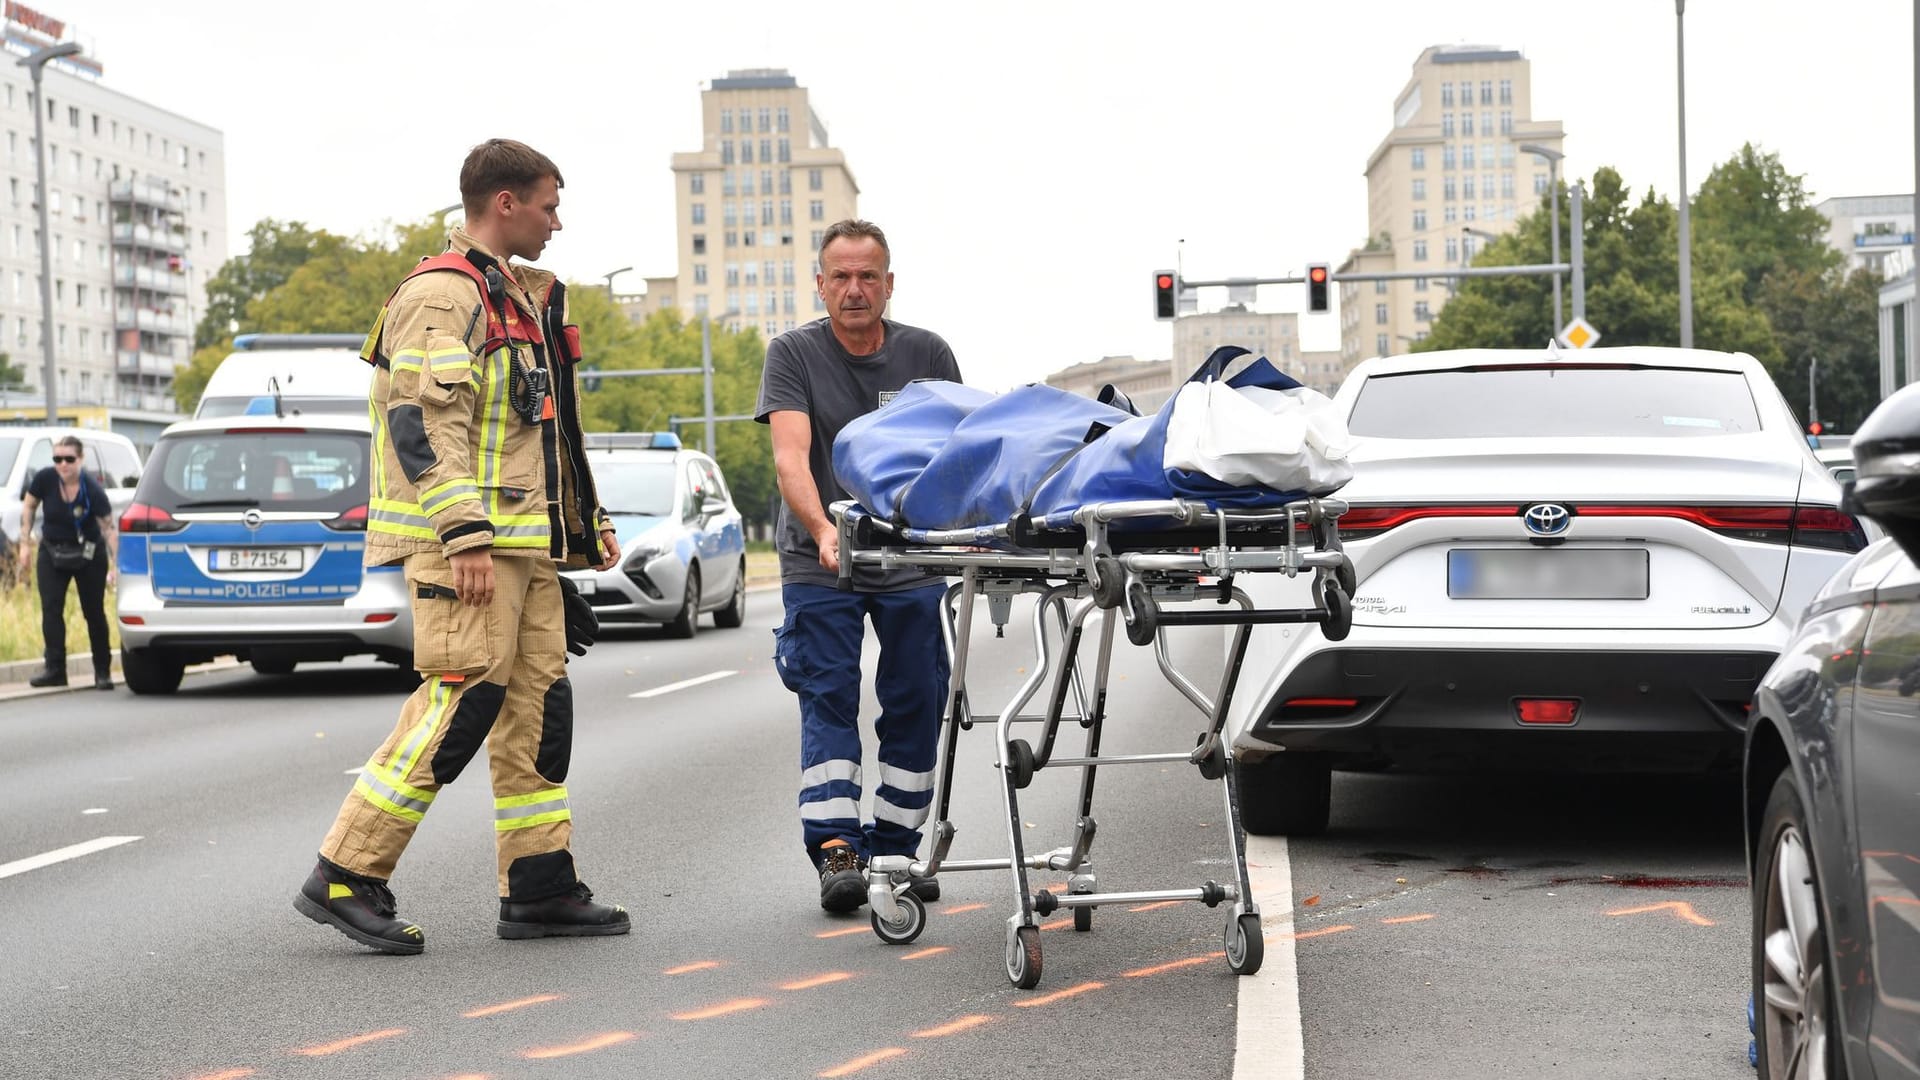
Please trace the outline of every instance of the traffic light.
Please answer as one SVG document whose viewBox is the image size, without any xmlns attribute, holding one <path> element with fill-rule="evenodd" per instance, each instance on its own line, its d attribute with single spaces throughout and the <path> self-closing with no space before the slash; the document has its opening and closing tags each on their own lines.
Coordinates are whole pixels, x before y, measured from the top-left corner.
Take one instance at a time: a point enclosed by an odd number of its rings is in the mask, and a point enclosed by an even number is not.
<svg viewBox="0 0 1920 1080">
<path fill-rule="evenodd" d="M 1807 427 L 1808 435 L 1817 436 L 1824 434 L 1824 424 L 1817 420 L 1809 423 Z"/>
<path fill-rule="evenodd" d="M 1330 274 L 1328 265 L 1323 263 L 1309 264 L 1307 271 L 1307 312 L 1312 313 L 1325 313 L 1330 310 L 1329 295 Z"/>
<path fill-rule="evenodd" d="M 1178 283 L 1177 274 L 1173 271 L 1161 270 L 1154 273 L 1154 316 L 1156 320 L 1171 320 L 1176 319 Z"/>
</svg>

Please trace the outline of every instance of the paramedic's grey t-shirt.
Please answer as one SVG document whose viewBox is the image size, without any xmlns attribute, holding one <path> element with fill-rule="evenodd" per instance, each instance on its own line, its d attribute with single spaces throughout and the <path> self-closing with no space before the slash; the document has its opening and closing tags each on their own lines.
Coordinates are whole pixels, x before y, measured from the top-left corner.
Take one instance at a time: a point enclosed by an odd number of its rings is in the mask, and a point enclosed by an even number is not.
<svg viewBox="0 0 1920 1080">
<path fill-rule="evenodd" d="M 881 407 L 910 382 L 921 378 L 962 382 L 952 350 L 942 338 L 929 331 L 884 319 L 884 346 L 873 355 L 857 357 L 849 354 L 834 335 L 828 319 L 823 318 L 778 335 L 769 343 L 755 419 L 766 424 L 774 411 L 798 411 L 809 415 L 812 433 L 809 466 L 823 509 L 849 497 L 833 475 L 831 460 L 834 438 L 853 419 Z M 819 565 L 818 547 L 782 500 L 775 531 L 783 584 L 838 585 L 835 576 Z M 861 592 L 893 591 L 927 585 L 941 578 L 912 571 L 883 571 L 871 566 L 854 568 L 854 583 Z"/>
</svg>

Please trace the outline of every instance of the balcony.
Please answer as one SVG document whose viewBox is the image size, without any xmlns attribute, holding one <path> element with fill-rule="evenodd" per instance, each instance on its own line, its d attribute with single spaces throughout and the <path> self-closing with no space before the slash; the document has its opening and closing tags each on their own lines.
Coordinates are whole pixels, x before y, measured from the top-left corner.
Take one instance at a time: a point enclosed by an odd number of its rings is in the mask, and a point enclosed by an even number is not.
<svg viewBox="0 0 1920 1080">
<path fill-rule="evenodd" d="M 154 352 L 139 352 L 120 350 L 117 354 L 116 372 L 122 377 L 128 378 L 142 376 L 169 378 L 175 374 L 176 362 L 171 355 Z"/>
<path fill-rule="evenodd" d="M 115 329 L 121 331 L 136 330 L 162 334 L 172 334 L 176 332 L 176 320 L 171 312 L 141 308 L 115 307 Z"/>
<path fill-rule="evenodd" d="M 175 273 L 163 267 L 121 265 L 114 267 L 113 278 L 115 286 L 122 288 L 138 288 L 182 296 L 187 290 L 185 275 Z"/>
<path fill-rule="evenodd" d="M 185 199 L 180 193 L 170 190 L 163 184 L 156 184 L 145 181 L 122 180 L 111 183 L 109 190 L 109 200 L 114 203 L 150 206 L 177 213 L 186 210 Z"/>
<path fill-rule="evenodd" d="M 120 247 L 146 248 L 174 253 L 184 253 L 186 244 L 185 227 L 175 226 L 151 226 L 143 223 L 125 222 L 115 222 L 112 227 L 111 238 L 114 245 Z"/>
</svg>

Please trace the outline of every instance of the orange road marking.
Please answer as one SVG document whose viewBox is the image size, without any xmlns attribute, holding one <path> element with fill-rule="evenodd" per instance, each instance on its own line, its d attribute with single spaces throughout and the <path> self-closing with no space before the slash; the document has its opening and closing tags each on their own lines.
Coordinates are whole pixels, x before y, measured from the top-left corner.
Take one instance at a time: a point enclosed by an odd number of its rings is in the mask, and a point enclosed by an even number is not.
<svg viewBox="0 0 1920 1080">
<path fill-rule="evenodd" d="M 1294 933 L 1290 936 L 1296 941 L 1348 931 L 1355 928 L 1351 925 L 1344 924 L 1317 930 Z"/>
<path fill-rule="evenodd" d="M 664 970 L 663 975 L 674 976 L 715 968 L 721 965 L 716 961 L 707 960 L 690 963 Z"/>
<path fill-rule="evenodd" d="M 899 959 L 909 961 L 930 957 L 952 950 L 947 946 L 934 946 L 901 956 Z"/>
<path fill-rule="evenodd" d="M 846 1076 L 886 1060 L 906 1054 L 906 1049 L 894 1047 L 881 1050 L 819 1073 L 818 1076 L 824 1078 L 834 1078 Z"/>
<path fill-rule="evenodd" d="M 548 1059 L 595 1051 L 628 1041 L 638 1037 L 634 1032 L 616 1031 L 598 1035 L 574 1044 L 537 1048 L 523 1052 L 522 1057 L 537 1060 Z"/>
<path fill-rule="evenodd" d="M 514 1010 L 536 1004 L 557 1000 L 562 996 L 558 994 L 547 993 L 494 1005 L 475 1008 L 462 1014 L 463 1018 L 478 1018 Z"/>
<path fill-rule="evenodd" d="M 1038 928 L 1043 931 L 1049 931 L 1070 928 L 1073 924 L 1073 920 L 1071 916 L 1040 924 Z"/>
<path fill-rule="evenodd" d="M 1146 912 L 1179 905 L 1185 901 L 1172 900 L 1144 904 L 1127 908 L 1128 912 Z"/>
<path fill-rule="evenodd" d="M 995 1018 L 983 1015 L 969 1015 L 944 1025 L 913 1033 L 914 1038 L 936 1038 L 959 1033 L 990 1022 Z"/>
<path fill-rule="evenodd" d="M 796 991 L 809 989 L 849 979 L 853 977 L 851 973 L 843 972 L 831 972 L 814 977 L 798 980 L 780 985 L 779 989 L 790 991 Z"/>
<path fill-rule="evenodd" d="M 1155 975 L 1173 970 L 1209 963 L 1222 957 L 1223 952 L 1216 952 L 1201 956 L 1197 956 L 1124 972 L 1123 977 L 1135 978 Z"/>
<path fill-rule="evenodd" d="M 838 930 L 820 932 L 813 935 L 817 938 L 824 939 L 841 937 L 870 932 L 869 927 L 865 926 L 856 926 Z"/>
<path fill-rule="evenodd" d="M 248 1068 L 234 1068 L 196 1078 L 193 1080 L 238 1080 L 255 1075 L 255 1070 Z"/>
<path fill-rule="evenodd" d="M 1394 925 L 1424 921 L 1436 918 L 1436 914 L 1428 913 L 1387 918 L 1381 920 L 1383 924 Z"/>
<path fill-rule="evenodd" d="M 330 1043 L 296 1049 L 295 1053 L 305 1056 L 325 1056 L 367 1043 L 407 1034 L 407 1029 L 393 1028 L 346 1038 Z"/>
<path fill-rule="evenodd" d="M 950 915 L 955 915 L 983 909 L 989 906 L 985 903 L 971 903 L 943 909 L 943 914 Z"/>
<path fill-rule="evenodd" d="M 451 1078 L 451 1080 L 491 1080 L 486 1074 L 463 1074 Z"/>
<path fill-rule="evenodd" d="M 1015 1007 L 1031 1008 L 1043 1005 L 1105 987 L 1105 983 L 1093 981 L 1084 983 L 1049 994 L 1014 1002 Z"/>
<path fill-rule="evenodd" d="M 1642 914 L 1668 910 L 1678 918 L 1698 926 L 1709 927 L 1715 925 L 1713 921 L 1700 916 L 1687 902 L 1669 901 L 1644 906 L 1606 911 L 1607 916 L 1621 916 Z"/>
<path fill-rule="evenodd" d="M 765 999 L 753 998 L 744 998 L 725 1002 L 705 1008 L 672 1015 L 674 1020 L 704 1020 L 761 1007 L 770 1003 Z"/>
</svg>

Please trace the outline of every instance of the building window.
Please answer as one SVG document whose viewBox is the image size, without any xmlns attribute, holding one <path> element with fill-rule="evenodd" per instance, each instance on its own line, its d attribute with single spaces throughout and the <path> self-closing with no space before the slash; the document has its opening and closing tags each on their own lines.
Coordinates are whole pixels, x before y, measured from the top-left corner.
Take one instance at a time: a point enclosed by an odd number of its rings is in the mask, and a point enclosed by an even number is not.
<svg viewBox="0 0 1920 1080">
<path fill-rule="evenodd" d="M 1417 292 L 1423 292 L 1427 291 L 1428 285 L 1428 279 L 1424 278 L 1415 278 L 1413 284 L 1413 289 Z"/>
<path fill-rule="evenodd" d="M 1413 227 L 1415 231 L 1425 231 L 1427 228 L 1427 214 L 1425 209 L 1417 209 L 1413 211 Z"/>
<path fill-rule="evenodd" d="M 1480 104 L 1485 105 L 1489 105 L 1493 103 L 1493 85 L 1490 79 L 1480 82 Z"/>
<path fill-rule="evenodd" d="M 1510 172 L 1501 173 L 1501 198 L 1510 200 L 1514 198 L 1515 192 L 1514 174 Z"/>
<path fill-rule="evenodd" d="M 1451 265 L 1457 262 L 1459 257 L 1459 250 L 1457 238 L 1448 237 L 1445 242 L 1445 257 L 1447 264 Z"/>
<path fill-rule="evenodd" d="M 1443 108 L 1450 108 L 1454 106 L 1454 91 L 1453 84 L 1449 82 L 1443 82 L 1441 85 L 1441 103 Z"/>
<path fill-rule="evenodd" d="M 1512 79 L 1503 79 L 1499 81 L 1499 103 L 1503 105 L 1509 105 L 1513 103 L 1512 98 Z"/>
<path fill-rule="evenodd" d="M 784 138 L 778 139 L 778 161 L 782 163 L 791 163 L 791 143 L 790 139 Z"/>
<path fill-rule="evenodd" d="M 809 219 L 812 221 L 823 221 L 825 216 L 824 209 L 824 204 L 822 200 L 810 200 L 809 205 Z"/>
<path fill-rule="evenodd" d="M 1475 167 L 1474 146 L 1471 144 L 1463 144 L 1460 150 L 1461 158 L 1460 156 L 1461 167 L 1467 169 L 1471 169 Z"/>
<path fill-rule="evenodd" d="M 1388 321 L 1388 305 L 1384 303 L 1375 304 L 1375 320 L 1377 325 L 1386 325 Z"/>
<path fill-rule="evenodd" d="M 704 173 L 698 172 L 690 174 L 689 181 L 689 189 L 690 193 L 695 195 L 704 194 Z"/>
<path fill-rule="evenodd" d="M 740 271 L 738 263 L 730 261 L 724 265 L 725 283 L 728 287 L 737 287 L 740 282 Z"/>
<path fill-rule="evenodd" d="M 1417 169 L 1424 169 L 1426 159 L 1424 147 L 1414 147 L 1411 151 L 1411 167 Z"/>
<path fill-rule="evenodd" d="M 1468 236 L 1462 239 L 1461 253 L 1464 259 L 1471 262 L 1475 251 L 1475 237 Z"/>
<path fill-rule="evenodd" d="M 693 276 L 695 285 L 706 285 L 708 281 L 707 263 L 695 263 L 693 269 Z"/>
<path fill-rule="evenodd" d="M 759 142 L 759 147 L 760 159 L 763 163 L 770 162 L 774 160 L 772 152 L 772 140 L 763 138 Z"/>
<path fill-rule="evenodd" d="M 706 238 L 704 234 L 693 234 L 691 238 L 692 240 L 692 253 L 697 256 L 704 256 L 707 252 Z"/>
<path fill-rule="evenodd" d="M 1480 126 L 1482 135 L 1492 135 L 1494 132 L 1493 121 L 1493 114 L 1489 111 L 1484 111 L 1480 113 Z"/>
<path fill-rule="evenodd" d="M 1388 354 L 1389 350 L 1388 341 L 1388 336 L 1384 334 L 1378 334 L 1376 337 L 1376 355 L 1384 356 Z"/>
<path fill-rule="evenodd" d="M 819 191 L 823 190 L 823 174 L 821 169 L 813 168 L 808 170 L 808 190 L 813 191 Z"/>
<path fill-rule="evenodd" d="M 720 145 L 721 153 L 721 165 L 730 165 L 735 164 L 735 157 L 734 144 L 732 140 L 722 140 Z"/>
<path fill-rule="evenodd" d="M 1389 287 L 1387 280 L 1382 279 L 1373 281 L 1375 295 L 1387 295 Z M 1260 334 L 1258 326 L 1250 328 L 1250 332 L 1256 335 Z"/>
<path fill-rule="evenodd" d="M 735 174 L 731 169 L 722 174 L 722 195 L 730 197 L 736 194 Z"/>
<path fill-rule="evenodd" d="M 777 131 L 784 133 L 790 131 L 790 109 L 786 106 L 781 106 L 777 108 Z"/>
<path fill-rule="evenodd" d="M 1453 113 L 1444 113 L 1442 117 L 1442 133 L 1443 137 L 1450 138 L 1454 136 L 1455 132 L 1455 118 Z"/>
<path fill-rule="evenodd" d="M 1414 178 L 1412 181 L 1412 198 L 1416 200 L 1423 200 L 1426 196 L 1426 182 L 1424 178 Z"/>
<path fill-rule="evenodd" d="M 1448 144 L 1443 147 L 1443 170 L 1453 170 L 1456 166 L 1456 152 L 1455 148 L 1452 144 Z"/>
<path fill-rule="evenodd" d="M 745 164 L 751 164 L 754 162 L 753 151 L 753 141 L 750 139 L 741 139 L 739 142 L 739 151 L 740 161 Z"/>
<path fill-rule="evenodd" d="M 695 225 L 704 225 L 706 221 L 705 203 L 694 203 L 691 207 L 691 223 Z"/>
<path fill-rule="evenodd" d="M 779 190 L 780 194 L 791 194 L 792 189 L 791 170 L 781 170 L 780 175 Z"/>
<path fill-rule="evenodd" d="M 1500 114 L 1500 126 L 1499 130 L 1501 135 L 1511 135 L 1513 130 L 1513 118 L 1511 110 L 1502 110 Z"/>
<path fill-rule="evenodd" d="M 1454 177 L 1450 176 L 1444 178 L 1443 183 L 1443 198 L 1447 201 L 1453 201 L 1456 197 L 1456 181 Z"/>
<path fill-rule="evenodd" d="M 1476 207 L 1471 204 L 1464 205 L 1464 221 L 1471 222 L 1476 220 Z"/>
<path fill-rule="evenodd" d="M 793 222 L 792 199 L 780 199 L 780 223 L 783 225 L 791 225 Z"/>
<path fill-rule="evenodd" d="M 1413 260 L 1423 262 L 1428 259 L 1428 249 L 1426 240 L 1417 240 L 1413 242 Z"/>
<path fill-rule="evenodd" d="M 1505 166 L 1510 166 L 1514 165 L 1516 159 L 1515 154 L 1515 148 L 1513 143 L 1510 142 L 1501 144 L 1500 155 L 1500 163 Z"/>
<path fill-rule="evenodd" d="M 725 201 L 723 205 L 723 222 L 725 226 L 732 227 L 738 224 L 738 213 L 737 204 L 732 201 Z"/>
<path fill-rule="evenodd" d="M 770 199 L 764 199 L 761 203 L 761 217 L 760 224 L 763 226 L 770 226 L 774 224 L 774 202 Z"/>
<path fill-rule="evenodd" d="M 1462 182 L 1462 198 L 1465 200 L 1471 200 L 1475 198 L 1475 178 L 1471 175 L 1466 175 L 1461 178 Z"/>
<path fill-rule="evenodd" d="M 1533 193 L 1536 195 L 1544 195 L 1548 189 L 1548 174 L 1535 174 L 1533 178 Z"/>
<path fill-rule="evenodd" d="M 754 230 L 750 229 L 742 229 L 741 242 L 742 246 L 751 247 L 756 246 L 756 234 Z"/>
<path fill-rule="evenodd" d="M 1417 301 L 1414 306 L 1414 317 L 1417 322 L 1430 322 L 1432 318 L 1429 305 L 1426 301 Z"/>
<path fill-rule="evenodd" d="M 1472 112 L 1462 112 L 1460 115 L 1461 126 L 1460 131 L 1463 136 L 1472 136 L 1474 133 L 1474 116 Z"/>
<path fill-rule="evenodd" d="M 733 131 L 733 117 L 731 111 L 726 109 L 722 109 L 719 116 L 721 133 L 730 135 Z"/>
<path fill-rule="evenodd" d="M 763 106 L 758 109 L 758 130 L 763 133 L 771 131 L 771 108 Z"/>
</svg>

